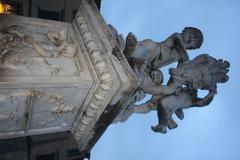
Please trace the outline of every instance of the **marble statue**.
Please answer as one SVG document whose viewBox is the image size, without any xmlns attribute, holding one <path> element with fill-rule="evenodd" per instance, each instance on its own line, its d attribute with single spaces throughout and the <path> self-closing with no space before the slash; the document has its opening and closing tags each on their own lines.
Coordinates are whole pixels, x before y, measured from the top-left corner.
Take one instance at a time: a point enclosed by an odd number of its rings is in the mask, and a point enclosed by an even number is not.
<svg viewBox="0 0 240 160">
<path fill-rule="evenodd" d="M 159 122 L 159 124 L 152 128 L 153 131 L 158 132 L 165 133 L 167 132 L 167 128 L 172 129 L 177 127 L 177 125 L 171 116 L 175 113 L 179 119 L 183 119 L 184 117 L 183 109 L 194 107 L 202 107 L 210 104 L 214 97 L 217 92 L 217 83 L 225 83 L 229 79 L 227 75 L 228 70 L 230 63 L 221 59 L 218 60 L 206 54 L 203 54 L 198 56 L 192 60 L 185 62 L 176 68 L 171 68 L 170 71 L 171 76 L 168 85 L 169 87 L 174 86 L 175 89 L 177 84 L 178 88 L 173 94 L 169 94 L 165 92 L 158 94 L 153 95 L 151 99 L 145 103 L 138 105 L 134 105 L 126 110 L 126 115 L 129 116 L 134 113 L 142 114 L 147 113 L 153 110 L 157 110 Z M 197 89 L 208 90 L 208 94 L 203 98 L 198 98 L 197 93 Z M 123 121 L 129 118 L 125 116 Z M 188 87 L 182 87 L 186 85 Z"/>
<path fill-rule="evenodd" d="M 115 120 L 115 122 L 119 121 L 122 122 L 126 121 L 133 113 L 141 114 L 145 114 L 151 111 L 157 111 L 159 123 L 151 129 L 155 132 L 166 133 L 168 129 L 173 129 L 178 126 L 172 117 L 173 113 L 181 120 L 184 118 L 184 114 L 183 110 L 191 107 L 202 107 L 210 104 L 217 92 L 217 83 L 223 83 L 227 82 L 229 78 L 227 75 L 230 66 L 229 62 L 219 59 L 219 60 L 206 54 L 202 54 L 196 57 L 192 60 L 189 59 L 188 54 L 186 50 L 200 48 L 203 41 L 203 37 L 202 33 L 199 29 L 192 27 L 187 27 L 180 33 L 175 33 L 162 42 L 155 42 L 149 39 L 138 42 L 136 37 L 130 32 L 126 39 L 125 49 L 123 51 L 129 63 L 140 83 L 140 86 L 133 100 L 126 109 Z M 178 62 L 177 68 L 170 68 L 169 70 L 170 78 L 166 86 L 162 84 L 164 76 L 160 70 L 161 68 L 175 62 Z M 152 98 L 148 101 L 142 104 L 137 105 L 133 104 L 146 95 L 147 94 L 151 94 Z M 199 98 L 197 94 L 198 89 L 207 90 L 208 94 L 204 98 Z"/>
<path fill-rule="evenodd" d="M 201 54 L 193 59 L 186 62 L 176 68 L 171 68 L 169 71 L 170 74 L 173 82 L 176 83 L 180 84 L 185 85 L 190 88 L 196 89 L 200 89 L 211 90 L 213 87 L 215 90 L 217 82 L 218 83 L 223 83 L 227 82 L 229 78 L 227 74 L 229 70 L 230 64 L 228 61 L 225 61 L 221 59 L 217 59 L 206 54 Z"/>
<path fill-rule="evenodd" d="M 126 39 L 126 43 L 124 51 L 123 51 L 129 63 L 133 69 L 139 80 L 141 84 L 140 88 L 144 87 L 148 94 L 157 94 L 163 91 L 169 92 L 169 94 L 173 93 L 176 89 L 176 88 L 163 87 L 158 84 L 158 87 L 150 85 L 149 84 L 147 88 L 146 82 L 143 87 L 144 81 L 148 81 L 149 77 L 145 75 L 151 72 L 148 70 L 157 70 L 160 68 L 173 63 L 177 61 L 179 65 L 184 62 L 189 60 L 186 50 L 191 49 L 196 49 L 201 47 L 203 41 L 203 37 L 202 33 L 199 29 L 192 27 L 187 27 L 180 33 L 175 33 L 162 42 L 155 42 L 149 39 L 138 42 L 134 34 L 129 33 Z"/>
<path fill-rule="evenodd" d="M 197 49 L 201 47 L 203 40 L 203 36 L 202 32 L 198 29 L 193 27 L 187 27 L 181 32 L 183 33 L 175 33 L 173 34 L 164 41 L 160 42 L 155 42 L 149 39 L 144 40 L 138 42 L 135 36 L 131 33 L 129 33 L 126 39 L 126 47 L 124 51 L 124 55 L 125 54 L 127 58 L 132 58 L 140 64 L 147 67 L 151 69 L 158 69 L 162 67 L 166 66 L 175 62 L 177 62 L 180 64 L 189 59 L 186 50 Z"/>
<path fill-rule="evenodd" d="M 177 116 L 181 121 L 184 117 L 183 111 L 182 110 L 187 108 L 194 107 L 202 107 L 208 105 L 212 101 L 215 94 L 215 92 L 209 92 L 209 94 L 203 98 L 198 98 L 197 95 L 197 90 L 195 89 L 183 88 L 176 94 L 174 94 L 162 97 L 154 96 L 153 97 L 147 104 L 142 104 L 143 106 L 146 105 L 151 105 L 155 104 L 157 106 L 155 106 L 157 110 L 159 122 L 155 127 L 152 127 L 152 130 L 156 132 L 166 133 L 167 132 L 167 128 L 172 129 L 176 128 L 177 126 L 176 122 L 173 120 L 172 116 L 175 112 Z M 137 106 L 140 107 L 142 106 Z"/>
</svg>

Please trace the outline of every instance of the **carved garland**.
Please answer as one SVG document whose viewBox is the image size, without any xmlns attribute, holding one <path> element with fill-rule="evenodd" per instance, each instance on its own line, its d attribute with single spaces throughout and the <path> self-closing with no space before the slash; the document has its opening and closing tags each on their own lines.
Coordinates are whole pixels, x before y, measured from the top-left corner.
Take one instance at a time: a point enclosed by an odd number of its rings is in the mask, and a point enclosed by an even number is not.
<svg viewBox="0 0 240 160">
<path fill-rule="evenodd" d="M 99 109 L 103 102 L 105 98 L 109 93 L 109 92 L 113 85 L 113 78 L 111 72 L 109 71 L 107 63 L 103 56 L 94 39 L 93 35 L 90 31 L 86 21 L 83 16 L 77 14 L 76 18 L 76 23 L 79 30 L 80 34 L 83 39 L 85 45 L 89 54 L 94 67 L 100 80 L 100 82 L 99 86 L 95 92 L 94 95 L 85 111 L 84 111 L 80 117 L 79 123 L 76 128 L 74 132 L 74 136 L 77 141 L 79 141 L 81 137 L 82 137 L 94 118 L 97 114 Z"/>
</svg>

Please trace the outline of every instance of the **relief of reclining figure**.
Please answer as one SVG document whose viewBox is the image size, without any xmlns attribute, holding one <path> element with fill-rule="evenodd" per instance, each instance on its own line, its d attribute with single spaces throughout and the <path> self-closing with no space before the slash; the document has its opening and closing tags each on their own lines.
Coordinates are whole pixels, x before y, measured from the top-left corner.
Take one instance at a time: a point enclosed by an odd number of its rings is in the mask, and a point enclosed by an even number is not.
<svg viewBox="0 0 240 160">
<path fill-rule="evenodd" d="M 1 57 L 3 58 L 7 55 L 6 52 L 9 51 L 17 51 L 13 49 L 17 49 L 21 48 L 22 49 L 28 47 L 33 48 L 38 55 L 39 56 L 43 58 L 47 58 L 58 57 L 62 55 L 66 57 L 73 58 L 75 55 L 77 51 L 77 46 L 71 42 L 67 36 L 67 31 L 65 30 L 60 31 L 59 33 L 50 31 L 46 33 L 46 37 L 49 39 L 50 43 L 45 42 L 45 43 L 40 40 L 38 40 L 31 35 L 25 28 L 19 25 L 13 25 L 11 26 L 7 27 L 5 32 L 0 32 L 1 50 Z"/>
<path fill-rule="evenodd" d="M 34 34 L 25 27 L 18 25 L 11 25 L 6 28 L 0 32 L 0 58 L 1 62 L 0 64 L 0 68 L 14 70 L 28 70 L 27 68 L 34 70 L 33 68 L 38 66 L 45 69 L 50 71 L 54 75 L 57 67 L 59 71 L 61 68 L 58 64 L 50 63 L 50 59 L 57 58 L 61 56 L 67 58 L 74 58 L 77 52 L 77 45 L 73 43 L 68 35 L 68 30 L 64 29 L 58 32 L 53 32 L 49 31 L 46 33 L 34 33 Z"/>
</svg>

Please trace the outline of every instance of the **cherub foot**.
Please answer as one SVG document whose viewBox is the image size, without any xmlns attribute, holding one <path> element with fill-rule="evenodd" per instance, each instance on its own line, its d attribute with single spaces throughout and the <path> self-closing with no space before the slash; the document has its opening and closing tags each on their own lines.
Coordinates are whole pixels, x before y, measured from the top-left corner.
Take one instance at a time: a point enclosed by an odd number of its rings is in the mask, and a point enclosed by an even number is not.
<svg viewBox="0 0 240 160">
<path fill-rule="evenodd" d="M 151 126 L 151 129 L 155 132 L 159 132 L 164 134 L 167 133 L 167 126 L 159 124 L 155 126 Z"/>
<path fill-rule="evenodd" d="M 176 123 L 173 119 L 169 119 L 171 120 L 168 120 L 168 124 L 167 124 L 169 129 L 173 129 L 177 128 L 178 125 Z"/>
<path fill-rule="evenodd" d="M 127 36 L 126 41 L 127 45 L 132 46 L 136 46 L 137 44 L 137 39 L 135 35 L 131 32 L 129 32 Z"/>
<path fill-rule="evenodd" d="M 136 36 L 131 32 L 129 33 L 128 34 L 128 35 L 126 39 L 126 45 L 124 51 L 123 51 L 126 57 L 130 57 L 132 53 L 133 53 L 137 45 L 137 41 L 138 43 Z"/>
<path fill-rule="evenodd" d="M 182 109 L 179 109 L 175 111 L 176 116 L 181 120 L 185 119 L 184 118 L 184 113 Z"/>
</svg>

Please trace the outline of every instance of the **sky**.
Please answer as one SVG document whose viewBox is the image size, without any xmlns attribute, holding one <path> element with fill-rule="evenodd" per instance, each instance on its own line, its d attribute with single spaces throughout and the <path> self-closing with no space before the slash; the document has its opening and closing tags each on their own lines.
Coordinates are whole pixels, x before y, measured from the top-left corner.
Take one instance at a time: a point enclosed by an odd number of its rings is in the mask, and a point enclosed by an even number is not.
<svg viewBox="0 0 240 160">
<path fill-rule="evenodd" d="M 192 26 L 201 29 L 204 35 L 204 42 L 200 49 L 189 52 L 191 58 L 203 53 L 207 53 L 216 58 L 221 58 L 230 62 L 230 70 L 228 74 L 230 78 L 227 83 L 218 85 L 218 92 L 213 101 L 209 106 L 202 108 L 192 108 L 185 111 L 185 119 L 181 121 L 174 117 L 178 124 L 176 129 L 168 131 L 168 134 L 153 133 L 150 127 L 157 124 L 157 116 L 155 111 L 144 115 L 134 115 L 128 119 L 125 123 L 112 124 L 97 143 L 93 149 L 91 155 L 91 160 L 160 160 L 240 160 L 240 107 L 238 103 L 240 86 L 240 75 L 239 70 L 240 57 L 239 48 L 240 44 L 239 40 L 240 34 L 240 0 L 144 0 L 102 0 L 102 5 L 101 12 L 107 23 L 111 24 L 117 28 L 118 32 L 126 36 L 129 32 L 133 32 L 139 40 L 147 39 L 151 39 L 155 41 L 163 41 L 170 35 L 175 32 L 181 32 L 185 26 Z M 165 72 L 164 77 L 169 77 Z M 165 68 L 166 72 L 169 69 Z"/>
</svg>

